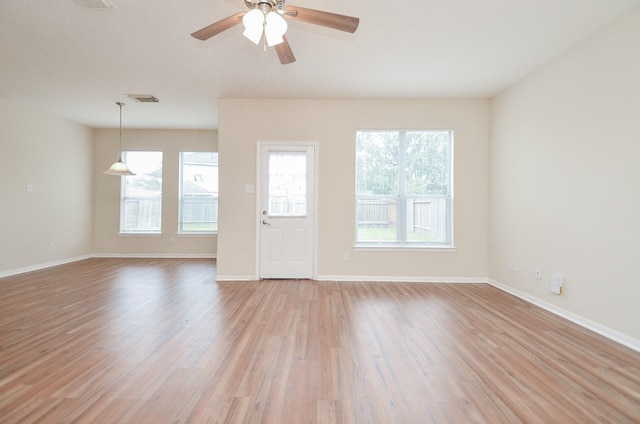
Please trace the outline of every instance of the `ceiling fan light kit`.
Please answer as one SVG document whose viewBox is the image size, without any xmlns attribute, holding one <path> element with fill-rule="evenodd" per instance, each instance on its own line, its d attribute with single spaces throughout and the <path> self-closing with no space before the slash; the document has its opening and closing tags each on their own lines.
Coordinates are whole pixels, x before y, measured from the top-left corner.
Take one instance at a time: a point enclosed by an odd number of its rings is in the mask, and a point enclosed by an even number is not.
<svg viewBox="0 0 640 424">
<path fill-rule="evenodd" d="M 270 47 L 274 47 L 282 65 L 296 61 L 285 35 L 289 26 L 284 18 L 296 20 L 346 32 L 353 33 L 358 29 L 359 19 L 354 17 L 293 6 L 285 6 L 285 0 L 243 0 L 249 11 L 237 13 L 205 27 L 191 34 L 195 38 L 204 41 L 242 22 L 245 28 L 243 35 L 255 44 L 259 44 L 264 32 L 266 44 Z"/>
</svg>

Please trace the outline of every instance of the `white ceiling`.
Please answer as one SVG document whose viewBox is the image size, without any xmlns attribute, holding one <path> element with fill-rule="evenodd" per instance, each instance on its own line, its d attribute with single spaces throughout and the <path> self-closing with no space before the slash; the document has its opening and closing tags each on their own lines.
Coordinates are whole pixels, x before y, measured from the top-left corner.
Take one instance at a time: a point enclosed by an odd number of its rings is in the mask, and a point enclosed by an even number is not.
<svg viewBox="0 0 640 424">
<path fill-rule="evenodd" d="M 291 20 L 287 37 L 297 59 L 296 63 L 281 66 L 274 51 L 253 44 L 243 37 L 241 24 L 203 43 L 189 36 L 193 31 L 245 9 L 243 0 L 111 0 L 114 9 L 101 11 L 83 9 L 76 0 L 0 0 L 0 95 L 49 113 L 96 128 L 118 127 L 117 101 L 124 101 L 123 126 L 129 128 L 217 129 L 217 99 L 227 97 L 324 98 L 489 98 L 628 11 L 640 5 L 640 0 L 316 0 L 289 0 L 292 5 L 360 17 L 360 27 L 354 35 Z M 134 103 L 125 94 L 152 94 L 161 100 L 158 104 Z M 277 119 L 279 111 L 266 111 Z"/>
</svg>

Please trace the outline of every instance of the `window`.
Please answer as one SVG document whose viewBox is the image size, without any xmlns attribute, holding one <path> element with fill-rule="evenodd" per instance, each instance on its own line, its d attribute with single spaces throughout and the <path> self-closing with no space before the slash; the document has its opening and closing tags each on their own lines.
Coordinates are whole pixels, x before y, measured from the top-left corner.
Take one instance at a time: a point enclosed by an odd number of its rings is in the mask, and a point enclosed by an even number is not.
<svg viewBox="0 0 640 424">
<path fill-rule="evenodd" d="M 218 154 L 214 152 L 180 152 L 180 190 L 179 233 L 215 233 L 218 229 Z"/>
<path fill-rule="evenodd" d="M 136 175 L 122 177 L 120 232 L 124 234 L 159 234 L 161 230 L 162 186 L 162 152 L 154 151 L 129 151 L 123 153 L 123 160 Z"/>
<path fill-rule="evenodd" d="M 452 149 L 453 131 L 358 131 L 356 137 L 356 243 L 360 246 L 405 246 L 435 247 L 452 245 Z"/>
</svg>

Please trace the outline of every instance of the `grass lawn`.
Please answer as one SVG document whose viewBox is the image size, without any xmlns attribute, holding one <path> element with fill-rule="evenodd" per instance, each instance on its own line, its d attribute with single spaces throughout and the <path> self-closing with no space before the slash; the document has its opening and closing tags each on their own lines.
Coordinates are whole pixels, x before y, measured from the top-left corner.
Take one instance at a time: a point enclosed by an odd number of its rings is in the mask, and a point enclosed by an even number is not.
<svg viewBox="0 0 640 424">
<path fill-rule="evenodd" d="M 396 241 L 396 231 L 395 227 L 375 227 L 363 226 L 358 228 L 358 239 L 361 241 Z M 407 237 L 408 241 L 431 241 L 434 239 L 427 234 L 414 232 L 408 232 Z"/>
</svg>

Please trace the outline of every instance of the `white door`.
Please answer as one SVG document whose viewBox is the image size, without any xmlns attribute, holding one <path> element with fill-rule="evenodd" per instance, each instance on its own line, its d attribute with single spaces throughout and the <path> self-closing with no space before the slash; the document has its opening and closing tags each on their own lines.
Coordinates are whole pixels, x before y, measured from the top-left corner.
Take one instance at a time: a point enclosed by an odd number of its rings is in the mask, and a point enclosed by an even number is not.
<svg viewBox="0 0 640 424">
<path fill-rule="evenodd" d="M 260 278 L 314 278 L 315 216 L 315 144 L 299 145 L 284 145 L 262 144 L 260 149 L 261 153 L 260 168 L 260 196 L 259 225 L 260 249 L 259 256 Z"/>
</svg>

